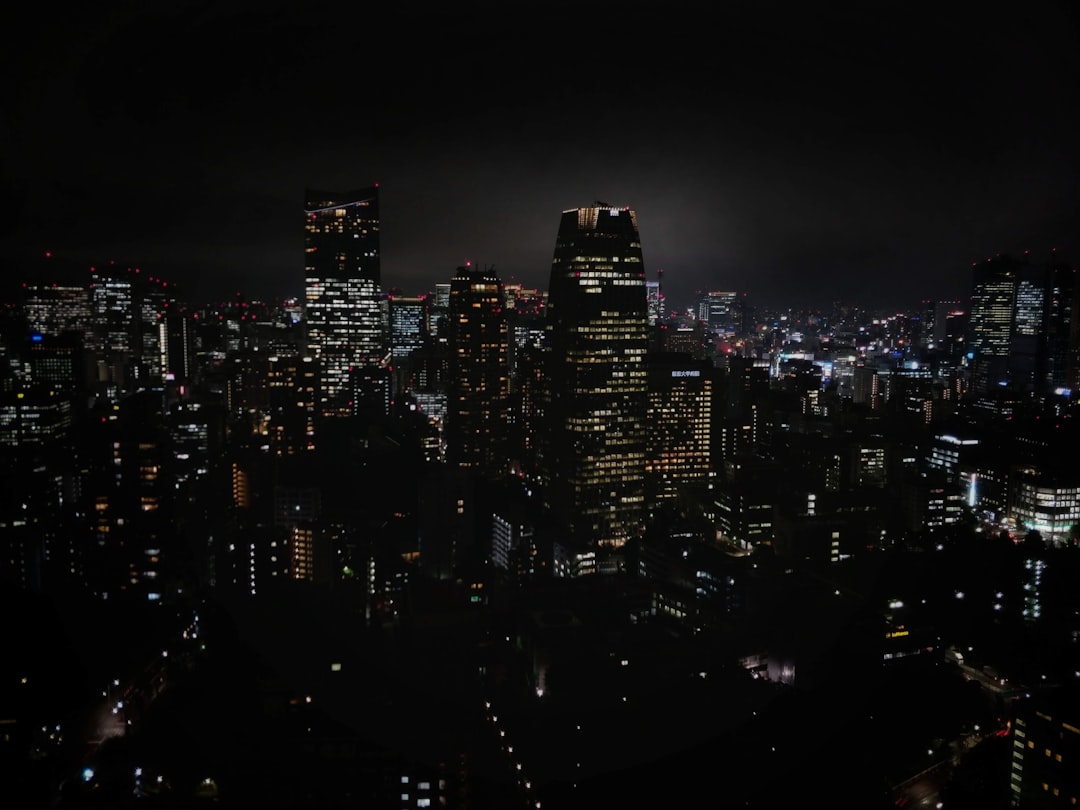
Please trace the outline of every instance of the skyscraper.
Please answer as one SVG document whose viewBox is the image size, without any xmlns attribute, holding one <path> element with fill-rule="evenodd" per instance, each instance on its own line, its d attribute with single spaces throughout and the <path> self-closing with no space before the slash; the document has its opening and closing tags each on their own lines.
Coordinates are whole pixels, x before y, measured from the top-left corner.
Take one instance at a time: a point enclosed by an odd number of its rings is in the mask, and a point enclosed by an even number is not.
<svg viewBox="0 0 1080 810">
<path fill-rule="evenodd" d="M 1004 260 L 990 261 L 974 266 L 969 321 L 969 349 L 972 368 L 972 390 L 978 394 L 984 394 L 996 386 L 1006 384 L 1008 376 L 1008 363 L 1012 330 L 1013 311 L 1015 300 L 1017 263 L 1008 256 Z"/>
<path fill-rule="evenodd" d="M 1006 386 L 1016 392 L 1050 394 L 1060 389 L 1072 388 L 1071 381 L 1075 379 L 1074 364 L 1069 362 L 1077 345 L 1075 269 L 1054 259 L 1048 262 L 1034 262 L 1026 252 L 1022 257 L 1000 256 L 974 267 L 969 328 L 970 332 L 969 347 L 973 370 L 973 391 L 983 394 L 997 386 Z"/>
<path fill-rule="evenodd" d="M 741 325 L 738 309 L 738 293 L 731 291 L 709 291 L 702 294 L 698 304 L 698 319 L 705 322 L 710 335 L 725 337 L 731 337 L 735 335 Z"/>
<path fill-rule="evenodd" d="M 446 437 L 448 462 L 457 466 L 475 469 L 490 478 L 498 478 L 507 468 L 505 439 L 508 425 L 509 383 L 507 320 L 503 304 L 502 284 L 495 271 L 468 266 L 459 268 L 452 279 L 449 301 L 448 330 L 451 355 L 447 402 Z"/>
<path fill-rule="evenodd" d="M 319 411 L 322 416 L 345 416 L 350 414 L 353 395 L 350 383 L 351 368 L 384 363 L 388 342 L 384 320 L 384 299 L 381 288 L 378 187 L 373 186 L 345 193 L 307 189 L 305 206 L 305 315 L 309 353 L 318 360 L 321 373 Z"/>
<path fill-rule="evenodd" d="M 427 326 L 427 296 L 406 296 L 398 294 L 390 294 L 389 300 L 390 352 L 393 364 L 392 383 L 392 395 L 397 398 L 411 391 L 413 387 L 412 374 L 412 353 L 424 348 L 428 341 Z"/>
<path fill-rule="evenodd" d="M 652 353 L 648 362 L 648 433 L 646 473 L 650 508 L 662 500 L 674 500 L 686 488 L 707 484 L 713 465 L 711 442 L 714 368 L 709 361 L 681 353 Z"/>
<path fill-rule="evenodd" d="M 645 275 L 636 212 L 598 202 L 593 206 L 563 211 L 552 261 L 545 324 L 542 396 L 543 422 L 539 443 L 539 476 L 547 521 L 560 540 L 583 550 L 618 549 L 641 532 L 644 517 L 646 440 L 648 319 Z"/>
</svg>

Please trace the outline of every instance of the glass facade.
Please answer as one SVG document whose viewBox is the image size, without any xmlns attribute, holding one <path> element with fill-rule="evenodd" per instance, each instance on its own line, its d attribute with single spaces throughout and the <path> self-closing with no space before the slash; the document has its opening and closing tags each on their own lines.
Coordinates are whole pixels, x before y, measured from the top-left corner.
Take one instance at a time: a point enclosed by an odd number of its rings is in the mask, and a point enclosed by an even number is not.
<svg viewBox="0 0 1080 810">
<path fill-rule="evenodd" d="M 562 215 L 552 263 L 545 326 L 542 397 L 543 425 L 540 438 L 539 468 L 546 512 L 562 538 L 577 546 L 619 548 L 640 532 L 644 518 L 646 449 L 648 313 L 642 251 L 635 211 L 597 203 L 594 207 L 566 210 Z"/>
<path fill-rule="evenodd" d="M 309 353 L 318 360 L 321 372 L 320 413 L 324 416 L 345 416 L 351 412 L 350 370 L 354 367 L 378 364 L 384 361 L 388 342 L 381 285 L 378 188 L 372 187 L 346 193 L 307 190 L 305 209 L 305 315 Z"/>
</svg>

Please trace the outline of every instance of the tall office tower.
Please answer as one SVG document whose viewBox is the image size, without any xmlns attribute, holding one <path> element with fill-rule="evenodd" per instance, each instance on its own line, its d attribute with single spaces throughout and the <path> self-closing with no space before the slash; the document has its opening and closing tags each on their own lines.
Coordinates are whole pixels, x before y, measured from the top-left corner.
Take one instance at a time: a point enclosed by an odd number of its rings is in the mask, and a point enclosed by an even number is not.
<svg viewBox="0 0 1080 810">
<path fill-rule="evenodd" d="M 406 362 L 413 351 L 424 346 L 427 332 L 426 313 L 426 296 L 413 296 L 391 295 L 389 300 L 390 310 L 391 342 L 391 354 L 394 364 Z"/>
<path fill-rule="evenodd" d="M 48 336 L 58 336 L 65 332 L 76 332 L 81 334 L 87 346 L 93 345 L 89 288 L 85 286 L 50 284 L 37 284 L 23 286 L 23 311 L 29 330 Z"/>
<path fill-rule="evenodd" d="M 135 326 L 135 294 L 132 270 L 110 265 L 90 268 L 90 293 L 91 315 L 95 338 L 93 349 L 97 365 L 97 380 L 106 399 L 113 400 L 127 390 L 130 377 L 130 365 L 133 361 Z"/>
<path fill-rule="evenodd" d="M 663 318 L 663 300 L 661 295 L 660 284 L 660 280 L 648 280 L 646 283 L 646 292 L 648 319 L 648 323 L 650 327 L 655 327 Z"/>
<path fill-rule="evenodd" d="M 517 473 L 531 473 L 535 471 L 534 445 L 536 432 L 536 384 L 539 377 L 539 360 L 544 340 L 544 314 L 546 306 L 546 294 L 518 289 L 513 299 L 513 307 L 508 306 L 508 365 L 510 376 L 510 390 L 508 454 L 511 468 Z"/>
<path fill-rule="evenodd" d="M 546 317 L 541 408 L 545 425 L 538 436 L 540 476 L 544 506 L 550 528 L 581 552 L 620 548 L 643 530 L 646 441 L 648 318 L 642 250 L 635 211 L 598 202 L 593 206 L 563 211 L 553 256 Z"/>
<path fill-rule="evenodd" d="M 263 387 L 268 395 L 267 420 L 263 427 L 268 438 L 271 452 L 278 456 L 292 455 L 315 449 L 315 427 L 316 405 L 315 399 L 318 386 L 317 364 L 309 357 L 285 356 L 268 357 Z"/>
<path fill-rule="evenodd" d="M 161 355 L 160 363 L 163 379 L 167 381 L 172 380 L 183 383 L 189 382 L 194 378 L 196 342 L 192 314 L 175 305 L 170 307 L 158 321 L 158 345 Z"/>
<path fill-rule="evenodd" d="M 503 302 L 502 283 L 494 270 L 467 266 L 458 268 L 452 279 L 448 312 L 448 337 L 451 355 L 445 434 L 448 460 L 451 465 L 475 469 L 492 480 L 502 476 L 507 466 L 505 442 L 509 401 L 509 370 L 507 358 L 507 320 Z"/>
<path fill-rule="evenodd" d="M 427 336 L 427 296 L 407 296 L 392 294 L 389 298 L 390 328 L 390 347 L 393 370 L 393 394 L 395 398 L 412 390 L 412 353 L 426 346 Z"/>
<path fill-rule="evenodd" d="M 388 340 L 384 324 L 380 261 L 380 227 L 377 185 L 345 193 L 307 189 L 305 205 L 305 315 L 309 353 L 320 365 L 322 387 L 319 397 L 321 415 L 330 417 L 347 416 L 351 413 L 350 368 L 383 364 L 387 351 Z"/>
<path fill-rule="evenodd" d="M 918 327 L 915 333 L 916 343 L 915 348 L 922 349 L 932 349 L 934 345 L 934 328 L 936 308 L 934 302 L 928 299 L 923 299 L 920 303 L 918 310 Z"/>
<path fill-rule="evenodd" d="M 428 333 L 436 343 L 445 343 L 446 337 L 447 320 L 451 286 L 450 282 L 437 282 L 435 286 L 434 294 L 428 314 Z"/>
<path fill-rule="evenodd" d="M 1015 301 L 1017 262 L 1009 257 L 985 261 L 974 266 L 969 316 L 969 352 L 972 369 L 972 393 L 979 395 L 1007 382 L 1013 311 Z"/>
<path fill-rule="evenodd" d="M 225 419 L 222 413 L 216 409 L 204 406 L 201 402 L 181 401 L 169 407 L 165 415 L 168 434 L 167 454 L 169 465 L 168 474 L 177 489 L 194 492 L 195 484 L 209 474 L 212 460 L 216 458 L 223 439 Z"/>
<path fill-rule="evenodd" d="M 136 356 L 132 369 L 134 381 L 138 387 L 160 387 L 164 381 L 167 368 L 167 361 L 165 356 L 167 339 L 162 330 L 167 314 L 178 308 L 176 288 L 159 278 L 138 274 L 134 288 L 136 313 L 134 321 L 134 347 Z"/>
<path fill-rule="evenodd" d="M 504 294 L 508 325 L 508 362 L 511 378 L 511 389 L 515 388 L 515 382 L 520 356 L 532 346 L 539 346 L 543 340 L 543 327 L 546 302 L 546 294 L 534 289 L 526 289 L 519 285 L 504 285 Z"/>
<path fill-rule="evenodd" d="M 1080 298 L 1077 294 L 1077 268 L 1056 262 L 1049 267 L 1045 308 L 1045 345 L 1044 362 L 1041 369 L 1043 388 L 1048 392 L 1055 392 L 1061 389 L 1067 389 L 1074 392 L 1080 390 L 1080 317 Z"/>
<path fill-rule="evenodd" d="M 958 363 L 966 355 L 967 351 L 969 325 L 969 315 L 968 310 L 959 306 L 955 310 L 948 312 L 944 318 L 944 343 L 942 344 L 945 354 Z"/>
<path fill-rule="evenodd" d="M 698 319 L 706 323 L 708 331 L 711 335 L 730 337 L 736 334 L 739 317 L 739 302 L 737 293 L 730 291 L 709 291 L 701 298 L 698 307 Z"/>
<path fill-rule="evenodd" d="M 1034 262 L 1026 252 L 1022 257 L 1000 256 L 975 267 L 969 324 L 969 351 L 973 367 L 973 392 L 982 393 L 997 386 L 1007 386 L 1011 391 L 1044 395 L 1073 386 L 1077 340 L 1077 301 L 1075 291 L 1075 270 L 1052 257 L 1049 262 Z"/>
<path fill-rule="evenodd" d="M 713 465 L 711 450 L 713 379 L 714 369 L 711 362 L 676 353 L 650 355 L 648 362 L 648 433 L 646 471 L 649 505 L 676 498 L 688 488 L 706 485 Z"/>
<path fill-rule="evenodd" d="M 1024 265 L 1016 269 L 1015 280 L 1014 305 L 1008 364 L 1008 379 L 1010 387 L 1020 391 L 1041 393 L 1041 369 L 1044 364 L 1045 352 L 1045 325 L 1048 273 L 1047 267 Z"/>
<path fill-rule="evenodd" d="M 767 410 L 764 406 L 769 392 L 768 367 L 755 364 L 754 358 L 738 355 L 734 355 L 728 358 L 726 370 L 722 379 L 723 393 L 715 409 L 717 418 L 713 420 L 712 458 L 714 467 L 718 470 L 738 456 L 753 454 L 768 443 L 770 431 Z"/>
</svg>

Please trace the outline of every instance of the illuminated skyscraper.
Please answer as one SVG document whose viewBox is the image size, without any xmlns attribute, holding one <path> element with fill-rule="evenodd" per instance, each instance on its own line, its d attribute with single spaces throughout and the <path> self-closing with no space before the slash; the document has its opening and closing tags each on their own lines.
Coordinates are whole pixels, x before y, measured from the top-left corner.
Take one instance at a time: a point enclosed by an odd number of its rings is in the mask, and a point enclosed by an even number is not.
<svg viewBox="0 0 1080 810">
<path fill-rule="evenodd" d="M 987 262 L 974 266 L 969 325 L 969 349 L 972 366 L 972 387 L 974 392 L 981 394 L 998 385 L 1007 383 L 1009 350 L 1011 339 L 1013 310 L 1015 298 L 1017 265 L 1014 261 L 1007 259 Z"/>
<path fill-rule="evenodd" d="M 391 350 L 394 364 L 406 364 L 413 351 L 421 348 L 425 345 L 427 336 L 427 308 L 425 296 L 412 296 L 392 295 L 389 300 L 390 308 Z"/>
<path fill-rule="evenodd" d="M 655 326 L 661 321 L 664 315 L 662 294 L 659 280 L 646 281 L 646 290 L 648 321 L 650 327 Z"/>
<path fill-rule="evenodd" d="M 739 305 L 737 293 L 732 291 L 710 291 L 703 294 L 698 303 L 698 320 L 706 322 L 708 331 L 713 335 L 730 337 L 737 333 L 741 318 L 738 311 Z"/>
<path fill-rule="evenodd" d="M 644 521 L 646 441 L 648 320 L 645 277 L 636 213 L 628 208 L 617 208 L 599 202 L 591 207 L 563 211 L 553 256 L 545 323 L 542 396 L 543 426 L 538 437 L 540 474 L 545 510 L 556 536 L 581 550 L 617 549 L 640 533 Z"/>
<path fill-rule="evenodd" d="M 1077 294 L 1077 268 L 1055 261 L 1049 268 L 1045 305 L 1045 345 L 1044 362 L 1041 368 L 1042 385 L 1046 391 L 1051 392 L 1066 389 L 1074 393 L 1080 389 L 1080 310 L 1080 298 Z"/>
<path fill-rule="evenodd" d="M 413 389 L 412 373 L 412 353 L 424 348 L 428 341 L 427 326 L 427 303 L 426 296 L 407 296 L 392 294 L 389 298 L 390 332 L 390 347 L 393 366 L 392 381 L 392 392 L 395 399 Z"/>
<path fill-rule="evenodd" d="M 350 368 L 383 364 L 388 348 L 384 311 L 385 302 L 381 287 L 378 186 L 343 193 L 307 189 L 305 206 L 305 315 L 309 353 L 319 362 L 321 374 L 320 414 L 324 416 L 347 416 L 351 411 Z"/>
<path fill-rule="evenodd" d="M 93 347 L 93 332 L 91 323 L 90 290 L 88 286 L 44 284 L 40 285 L 24 285 L 23 292 L 24 296 L 23 307 L 28 328 L 43 335 L 57 336 L 67 331 L 82 333 L 86 345 Z"/>
<path fill-rule="evenodd" d="M 472 468 L 492 478 L 499 477 L 507 467 L 505 439 L 508 425 L 509 383 L 507 320 L 503 304 L 502 283 L 493 270 L 460 266 L 452 279 L 449 302 L 448 329 L 451 357 L 447 396 L 446 437 L 448 462 L 457 466 Z"/>
<path fill-rule="evenodd" d="M 695 359 L 685 354 L 654 353 L 649 360 L 648 401 L 647 486 L 651 505 L 663 500 L 675 499 L 685 489 L 706 484 L 713 465 L 711 442 L 713 395 L 713 365 L 708 361 Z"/>
<path fill-rule="evenodd" d="M 973 391 L 981 394 L 998 386 L 1007 386 L 1014 391 L 1047 394 L 1066 388 L 1076 379 L 1075 360 L 1078 333 L 1076 320 L 1075 269 L 1052 258 L 1050 262 L 1035 262 L 1026 254 L 1022 257 L 1000 256 L 974 267 L 969 329 L 969 349 L 973 370 Z"/>
</svg>

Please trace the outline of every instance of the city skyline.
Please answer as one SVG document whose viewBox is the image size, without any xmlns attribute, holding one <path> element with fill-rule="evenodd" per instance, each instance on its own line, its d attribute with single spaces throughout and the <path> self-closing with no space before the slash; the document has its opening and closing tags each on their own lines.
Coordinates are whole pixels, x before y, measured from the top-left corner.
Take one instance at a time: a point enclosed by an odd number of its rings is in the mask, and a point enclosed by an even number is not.
<svg viewBox="0 0 1080 810">
<path fill-rule="evenodd" d="M 749 317 L 740 294 L 715 290 L 699 299 L 694 322 L 660 322 L 634 209 L 603 203 L 562 212 L 546 295 L 506 285 L 494 270 L 464 265 L 430 297 L 374 294 L 382 276 L 379 190 L 313 191 L 293 227 L 305 237 L 304 302 L 229 300 L 190 307 L 182 290 L 150 273 L 106 264 L 70 286 L 28 284 L 4 306 L 0 345 L 0 576 L 17 640 L 0 673 L 0 781 L 21 806 L 85 807 L 150 799 L 242 805 L 546 808 L 698 802 L 712 791 L 738 806 L 776 808 L 824 791 L 837 806 L 1052 807 L 1080 796 L 1074 773 L 1076 710 L 1080 478 L 1059 447 L 1075 445 L 1078 342 L 1075 269 L 1026 260 L 985 262 L 973 272 L 969 312 L 932 300 L 895 315 L 836 307 L 837 317 Z"/>
<path fill-rule="evenodd" d="M 909 6 L 885 5 L 876 13 L 728 8 L 706 26 L 688 6 L 665 4 L 665 11 L 535 8 L 520 25 L 478 4 L 442 11 L 377 10 L 358 29 L 341 23 L 333 7 L 302 12 L 282 4 L 200 6 L 179 2 L 163 10 L 118 10 L 112 17 L 48 19 L 34 11 L 10 56 L 18 90 L 5 133 L 11 138 L 11 211 L 0 238 L 3 260 L 15 268 L 47 248 L 90 264 L 117 260 L 181 282 L 195 300 L 241 291 L 250 297 L 300 296 L 303 284 L 303 245 L 293 227 L 307 188 L 381 187 L 384 286 L 422 292 L 466 263 L 493 267 L 506 282 L 544 287 L 559 212 L 601 200 L 638 211 L 647 278 L 663 270 L 670 300 L 685 301 L 698 289 L 738 289 L 779 305 L 820 305 L 837 297 L 871 306 L 960 297 L 970 289 L 970 264 L 1004 252 L 1075 258 L 1077 160 L 1068 122 L 1077 99 L 1076 18 L 1062 3 L 1037 3 L 1017 12 L 915 14 Z M 593 38 L 598 44 L 582 55 L 564 43 Z M 425 45 L 424 31 L 439 31 L 437 42 Z"/>
</svg>

